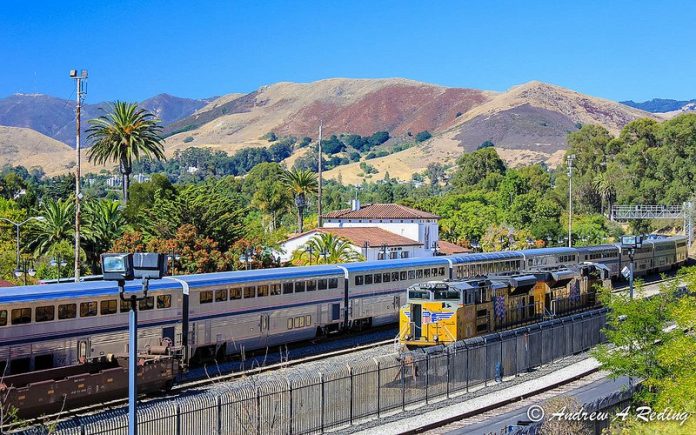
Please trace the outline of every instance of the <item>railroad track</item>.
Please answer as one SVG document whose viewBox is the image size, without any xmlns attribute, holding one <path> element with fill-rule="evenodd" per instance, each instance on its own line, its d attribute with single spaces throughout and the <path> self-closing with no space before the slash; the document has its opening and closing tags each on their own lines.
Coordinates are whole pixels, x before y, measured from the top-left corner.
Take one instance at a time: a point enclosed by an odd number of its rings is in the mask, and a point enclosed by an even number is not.
<svg viewBox="0 0 696 435">
<path fill-rule="evenodd" d="M 257 367 L 241 371 L 212 376 L 202 379 L 177 383 L 168 392 L 157 395 L 142 396 L 141 403 L 175 397 L 187 390 L 206 386 L 221 382 L 229 381 L 294 366 L 317 361 L 396 343 L 394 339 L 389 339 L 327 352 Z M 45 426 L 53 425 L 77 417 L 121 409 L 129 403 L 127 397 L 111 401 L 67 410 L 60 412 L 22 421 L 20 425 L 13 424 L 0 427 L 0 434 L 4 430 L 16 429 L 20 427 Z"/>
</svg>

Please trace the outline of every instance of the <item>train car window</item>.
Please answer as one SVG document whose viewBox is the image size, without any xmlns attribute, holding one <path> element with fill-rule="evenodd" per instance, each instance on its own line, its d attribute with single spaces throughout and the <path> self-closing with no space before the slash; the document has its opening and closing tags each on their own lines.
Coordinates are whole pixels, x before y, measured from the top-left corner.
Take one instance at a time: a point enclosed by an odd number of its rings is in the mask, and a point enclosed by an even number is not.
<svg viewBox="0 0 696 435">
<path fill-rule="evenodd" d="M 149 296 L 139 301 L 139 310 L 141 311 L 150 310 L 154 309 L 154 296 Z"/>
<path fill-rule="evenodd" d="M 373 282 L 376 284 L 378 284 L 382 282 L 382 275 L 378 273 L 373 275 Z"/>
<path fill-rule="evenodd" d="M 431 271 L 432 276 L 437 276 L 438 270 L 437 268 L 432 268 Z"/>
<path fill-rule="evenodd" d="M 7 310 L 0 310 L 0 326 L 6 326 L 7 324 Z"/>
<path fill-rule="evenodd" d="M 423 274 L 425 278 L 429 278 L 431 274 L 431 270 L 429 269 L 425 269 L 423 272 Z"/>
<path fill-rule="evenodd" d="M 399 273 L 397 272 L 392 272 L 391 275 L 391 280 L 397 282 L 395 281 L 399 281 Z"/>
<path fill-rule="evenodd" d="M 294 320 L 294 326 L 295 328 L 299 328 L 304 327 L 304 316 L 299 316 L 301 317 L 295 317 Z"/>
<path fill-rule="evenodd" d="M 329 281 L 329 289 L 334 289 L 338 288 L 338 279 L 336 278 L 330 278 Z"/>
<path fill-rule="evenodd" d="M 423 271 L 422 269 L 418 269 L 416 272 L 416 278 L 418 279 L 423 278 Z"/>
<path fill-rule="evenodd" d="M 400 274 L 400 280 L 407 280 L 407 271 L 401 271 Z"/>
<path fill-rule="evenodd" d="M 76 304 L 62 304 L 58 306 L 58 318 L 59 320 L 76 318 L 77 310 Z"/>
<path fill-rule="evenodd" d="M 128 312 L 130 309 L 130 300 L 120 300 L 120 311 L 121 313 Z"/>
<path fill-rule="evenodd" d="M 201 292 L 200 292 L 198 297 L 198 301 L 202 304 L 209 304 L 213 302 L 213 291 L 211 290 L 205 290 Z"/>
<path fill-rule="evenodd" d="M 84 303 L 80 303 L 80 317 L 85 317 L 96 316 L 97 314 L 97 303 L 95 302 L 82 302 Z"/>
<path fill-rule="evenodd" d="M 157 308 L 159 309 L 163 309 L 170 308 L 171 306 L 171 295 L 158 295 L 157 298 Z"/>
<path fill-rule="evenodd" d="M 257 296 L 260 297 L 265 297 L 269 295 L 269 286 L 267 285 L 261 285 L 257 287 Z"/>
<path fill-rule="evenodd" d="M 270 295 L 272 296 L 279 295 L 282 293 L 281 284 L 277 283 L 275 283 L 270 285 Z"/>
<path fill-rule="evenodd" d="M 35 321 L 37 322 L 50 321 L 54 321 L 55 312 L 55 308 L 52 304 L 51 306 L 43 306 L 35 308 Z"/>
<path fill-rule="evenodd" d="M 373 283 L 373 278 L 372 274 L 369 274 L 364 276 L 364 283 L 367 285 L 369 285 Z"/>
<path fill-rule="evenodd" d="M 16 324 L 23 324 L 31 322 L 31 308 L 23 308 L 21 309 L 15 309 L 11 310 L 11 324 L 15 325 Z"/>
<path fill-rule="evenodd" d="M 229 296 L 230 300 L 235 300 L 242 299 L 242 288 L 239 287 L 229 288 Z"/>
<path fill-rule="evenodd" d="M 295 282 L 294 289 L 295 293 L 302 292 L 306 291 L 305 290 L 305 282 L 303 281 L 299 282 Z"/>
<path fill-rule="evenodd" d="M 256 287 L 254 286 L 247 286 L 245 287 L 244 288 L 244 292 L 243 297 L 244 295 L 244 299 L 250 299 L 255 297 L 256 291 Z"/>
<path fill-rule="evenodd" d="M 364 279 L 362 275 L 356 275 L 355 278 L 355 285 L 363 285 L 364 281 Z"/>
<path fill-rule="evenodd" d="M 100 304 L 100 314 L 103 315 L 115 314 L 117 311 L 117 301 L 118 300 L 114 299 L 113 300 L 109 300 L 101 301 Z"/>
<path fill-rule="evenodd" d="M 306 326 L 311 326 L 311 317 L 310 315 L 306 315 L 305 318 L 305 322 Z"/>
<path fill-rule="evenodd" d="M 415 270 L 409 270 L 408 273 L 408 279 L 411 280 L 415 279 L 416 274 Z"/>
<path fill-rule="evenodd" d="M 220 302 L 229 300 L 228 299 L 228 290 L 226 289 L 217 289 L 219 290 L 215 290 L 215 302 Z"/>
<path fill-rule="evenodd" d="M 287 328 L 289 329 L 293 329 L 293 319 L 291 318 L 290 317 L 287 321 Z"/>
<path fill-rule="evenodd" d="M 441 276 L 445 276 L 445 268 L 443 267 L 441 267 L 437 270 L 439 270 L 439 275 Z"/>
<path fill-rule="evenodd" d="M 316 289 L 316 281 L 312 280 L 306 282 L 306 290 L 309 291 L 315 291 Z"/>
<path fill-rule="evenodd" d="M 292 294 L 293 292 L 293 283 L 291 282 L 286 282 L 284 283 L 283 284 L 283 294 Z"/>
<path fill-rule="evenodd" d="M 328 286 L 327 281 L 326 279 L 319 279 L 318 282 L 318 290 L 326 290 Z"/>
<path fill-rule="evenodd" d="M 391 277 L 390 273 L 383 273 L 383 282 L 386 283 L 390 282 L 390 277 Z"/>
</svg>

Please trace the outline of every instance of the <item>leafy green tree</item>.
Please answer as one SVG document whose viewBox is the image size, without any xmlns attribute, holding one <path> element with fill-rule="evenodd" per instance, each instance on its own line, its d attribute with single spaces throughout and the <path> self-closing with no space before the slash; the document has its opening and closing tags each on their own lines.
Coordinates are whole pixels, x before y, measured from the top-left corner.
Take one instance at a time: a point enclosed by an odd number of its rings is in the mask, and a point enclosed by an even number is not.
<svg viewBox="0 0 696 435">
<path fill-rule="evenodd" d="M 308 197 L 315 194 L 318 189 L 318 183 L 316 174 L 313 171 L 305 170 L 292 169 L 284 172 L 281 178 L 287 190 L 293 196 L 297 212 L 298 232 L 303 232 L 303 225 L 304 213 L 308 205 Z"/>
<path fill-rule="evenodd" d="M 30 241 L 29 246 L 37 255 L 44 255 L 50 253 L 52 248 L 62 242 L 69 241 L 74 239 L 74 226 L 75 214 L 74 201 L 68 199 L 55 201 L 49 200 L 44 202 L 39 212 L 43 220 L 39 221 L 33 221 L 28 228 L 28 237 Z"/>
<path fill-rule="evenodd" d="M 269 224 L 268 228 L 272 231 L 276 230 L 284 212 L 288 210 L 292 204 L 292 196 L 282 181 L 284 170 L 278 163 L 263 163 L 255 167 L 249 173 L 244 181 L 243 190 L 247 195 L 251 197 L 252 205 L 258 208 L 263 214 Z"/>
<path fill-rule="evenodd" d="M 141 213 L 153 206 L 157 195 L 165 199 L 172 200 L 177 194 L 176 189 L 165 175 L 161 174 L 153 174 L 148 182 L 140 183 L 136 183 L 130 186 L 129 191 L 129 202 L 125 208 L 124 215 L 131 224 L 137 225 L 137 221 Z"/>
<path fill-rule="evenodd" d="M 297 249 L 293 254 L 292 263 L 297 265 L 316 264 L 330 264 L 363 261 L 364 257 L 358 252 L 354 248 L 348 240 L 330 233 L 318 233 L 309 239 L 305 245 Z"/>
<path fill-rule="evenodd" d="M 479 183 L 491 174 L 504 174 L 506 170 L 505 164 L 493 148 L 488 148 L 469 153 L 463 154 L 457 161 L 458 168 L 452 179 L 452 183 L 455 188 L 468 190 Z"/>
<path fill-rule="evenodd" d="M 139 109 L 137 104 L 117 101 L 112 106 L 112 112 L 89 121 L 88 138 L 93 144 L 88 153 L 89 160 L 99 164 L 104 164 L 110 161 L 119 164 L 119 169 L 123 179 L 123 203 L 127 205 L 130 175 L 132 171 L 133 161 L 138 161 L 142 155 L 160 160 L 165 158 L 164 154 L 163 139 L 161 135 L 162 128 L 155 116 L 143 109 Z"/>
</svg>

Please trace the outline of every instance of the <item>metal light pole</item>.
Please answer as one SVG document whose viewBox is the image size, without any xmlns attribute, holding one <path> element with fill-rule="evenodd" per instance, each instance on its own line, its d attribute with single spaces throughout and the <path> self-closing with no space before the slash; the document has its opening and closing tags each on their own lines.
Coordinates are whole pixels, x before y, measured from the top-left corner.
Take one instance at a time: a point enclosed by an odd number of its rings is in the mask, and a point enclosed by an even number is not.
<svg viewBox="0 0 696 435">
<path fill-rule="evenodd" d="M 319 131 L 318 152 L 318 199 L 317 203 L 318 209 L 318 227 L 322 227 L 322 142 L 322 133 L 323 121 L 320 121 Z"/>
<path fill-rule="evenodd" d="M 7 222 L 16 227 L 16 270 L 20 270 L 20 227 L 28 222 L 32 220 L 43 221 L 46 219 L 42 216 L 37 217 L 30 217 L 23 221 L 18 223 L 11 220 L 7 218 L 0 218 L 0 220 Z"/>
<path fill-rule="evenodd" d="M 572 248 L 572 177 L 573 165 L 575 158 L 575 154 L 567 155 L 567 161 L 569 182 L 568 205 L 569 220 L 568 227 L 568 246 Z"/>
<path fill-rule="evenodd" d="M 80 281 L 80 225 L 81 203 L 82 195 L 80 190 L 81 176 L 80 168 L 81 168 L 81 114 L 81 104 L 83 96 L 86 92 L 83 87 L 83 81 L 88 78 L 87 70 L 82 69 L 79 76 L 77 70 L 70 70 L 70 77 L 74 79 L 76 83 L 76 169 L 75 192 L 76 196 L 75 221 L 75 232 L 74 265 L 75 273 L 74 278 L 76 283 Z"/>
</svg>

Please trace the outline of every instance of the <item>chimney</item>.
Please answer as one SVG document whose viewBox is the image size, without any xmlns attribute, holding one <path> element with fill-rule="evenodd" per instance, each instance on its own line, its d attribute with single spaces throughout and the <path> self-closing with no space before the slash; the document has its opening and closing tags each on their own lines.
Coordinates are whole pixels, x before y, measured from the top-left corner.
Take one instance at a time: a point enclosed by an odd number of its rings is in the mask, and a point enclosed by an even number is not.
<svg viewBox="0 0 696 435">
<path fill-rule="evenodd" d="M 356 211 L 360 210 L 360 203 L 359 199 L 354 199 L 352 200 L 351 201 L 351 211 Z"/>
</svg>

